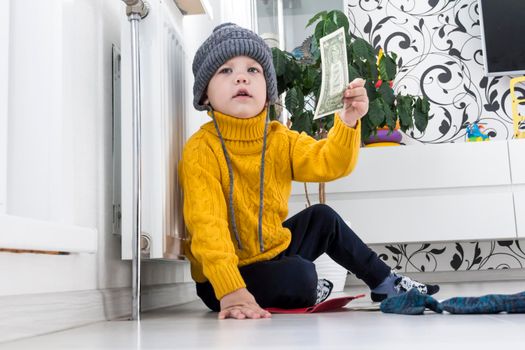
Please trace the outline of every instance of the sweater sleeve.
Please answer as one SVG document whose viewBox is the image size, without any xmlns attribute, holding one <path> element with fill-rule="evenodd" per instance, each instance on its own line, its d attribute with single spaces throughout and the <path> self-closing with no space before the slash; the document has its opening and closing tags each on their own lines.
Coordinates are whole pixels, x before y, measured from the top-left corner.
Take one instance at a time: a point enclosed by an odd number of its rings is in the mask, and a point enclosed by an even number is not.
<svg viewBox="0 0 525 350">
<path fill-rule="evenodd" d="M 219 300 L 225 295 L 246 286 L 238 268 L 238 260 L 229 230 L 227 208 L 220 182 L 220 169 L 212 151 L 201 143 L 191 139 L 184 149 L 179 169 L 181 185 L 183 189 L 184 199 L 183 211 L 185 222 L 189 232 L 189 247 L 191 254 L 202 266 L 204 274 L 213 286 L 216 296 Z"/>
<path fill-rule="evenodd" d="M 290 133 L 291 141 L 290 157 L 292 162 L 293 180 L 304 182 L 328 182 L 347 175 L 353 170 L 357 162 L 361 139 L 361 121 L 358 122 L 355 128 L 351 128 L 343 123 L 338 114 L 334 115 L 334 125 L 328 134 L 327 138 L 318 141 L 305 133 L 298 134 L 297 132 Z"/>
</svg>

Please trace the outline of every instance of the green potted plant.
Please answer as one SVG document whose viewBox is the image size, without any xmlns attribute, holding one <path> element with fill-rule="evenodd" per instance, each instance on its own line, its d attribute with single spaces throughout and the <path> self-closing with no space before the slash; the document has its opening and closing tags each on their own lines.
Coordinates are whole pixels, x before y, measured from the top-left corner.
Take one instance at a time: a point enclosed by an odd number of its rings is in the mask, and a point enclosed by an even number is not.
<svg viewBox="0 0 525 350">
<path fill-rule="evenodd" d="M 321 60 L 318 40 L 342 27 L 345 27 L 348 63 L 349 81 L 359 77 L 366 80 L 366 87 L 370 103 L 368 112 L 362 119 L 361 123 L 362 140 L 366 140 L 377 133 L 377 129 L 386 128 L 391 132 L 398 127 L 404 132 L 414 127 L 423 133 L 428 123 L 429 113 L 429 103 L 426 97 L 396 94 L 392 87 L 392 83 L 397 73 L 397 56 L 394 52 L 387 53 L 379 48 L 375 48 L 365 40 L 349 33 L 349 22 L 343 12 L 337 10 L 319 12 L 308 21 L 306 28 L 316 23 L 314 33 L 305 40 L 301 48 L 292 53 L 272 48 L 273 59 L 276 71 L 279 94 L 286 93 L 285 107 L 290 114 L 291 129 L 306 133 L 317 138 L 323 138 L 333 125 L 334 114 L 314 121 L 313 117 L 321 85 Z M 270 117 L 275 119 L 276 115 L 275 109 L 272 108 Z"/>
</svg>

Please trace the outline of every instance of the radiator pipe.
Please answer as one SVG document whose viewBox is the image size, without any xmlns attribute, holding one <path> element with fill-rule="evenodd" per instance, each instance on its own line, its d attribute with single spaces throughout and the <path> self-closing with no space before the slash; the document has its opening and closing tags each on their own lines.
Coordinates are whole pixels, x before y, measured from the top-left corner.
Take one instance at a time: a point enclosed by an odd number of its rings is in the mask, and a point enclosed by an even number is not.
<svg viewBox="0 0 525 350">
<path fill-rule="evenodd" d="M 132 237 L 132 320 L 140 321 L 141 301 L 141 254 L 140 239 L 142 230 L 141 227 L 142 204 L 141 199 L 142 195 L 141 144 L 141 99 L 140 76 L 139 24 L 140 20 L 147 16 L 149 9 L 148 5 L 141 0 L 121 0 L 127 5 L 126 14 L 130 22 L 131 32 L 131 57 L 132 79 L 132 116 L 133 150 L 133 192 L 132 196 L 133 206 L 133 211 L 132 218 L 133 222 Z"/>
<path fill-rule="evenodd" d="M 127 5 L 126 12 L 126 13 L 128 17 L 132 14 L 136 14 L 140 15 L 140 19 L 146 17 L 149 11 L 149 7 L 147 3 L 142 0 L 121 0 Z"/>
</svg>

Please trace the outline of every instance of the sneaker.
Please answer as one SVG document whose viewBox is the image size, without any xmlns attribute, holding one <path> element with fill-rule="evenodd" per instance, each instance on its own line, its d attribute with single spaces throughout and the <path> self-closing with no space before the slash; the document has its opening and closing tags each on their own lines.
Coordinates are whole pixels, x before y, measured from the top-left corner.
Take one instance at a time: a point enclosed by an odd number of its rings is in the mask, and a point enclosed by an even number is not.
<svg viewBox="0 0 525 350">
<path fill-rule="evenodd" d="M 330 295 L 333 288 L 333 284 L 331 281 L 324 279 L 320 279 L 318 280 L 317 289 L 317 294 L 316 305 L 326 300 Z"/>
<path fill-rule="evenodd" d="M 421 294 L 432 295 L 438 292 L 440 288 L 438 285 L 434 285 L 421 283 L 410 278 L 396 273 L 397 272 L 392 271 L 390 277 L 394 279 L 393 286 L 393 293 L 379 293 L 371 292 L 371 297 L 372 301 L 376 302 L 380 302 L 389 297 L 402 294 L 414 288 L 416 288 Z"/>
</svg>

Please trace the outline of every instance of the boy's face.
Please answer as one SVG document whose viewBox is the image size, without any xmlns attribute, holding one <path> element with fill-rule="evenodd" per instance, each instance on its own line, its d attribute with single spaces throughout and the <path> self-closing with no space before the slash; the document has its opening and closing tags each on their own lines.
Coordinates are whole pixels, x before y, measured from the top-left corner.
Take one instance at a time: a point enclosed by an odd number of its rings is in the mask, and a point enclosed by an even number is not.
<svg viewBox="0 0 525 350">
<path fill-rule="evenodd" d="M 258 62 L 251 58 L 246 56 L 237 56 L 224 63 L 215 73 L 209 83 L 207 90 L 207 100 L 215 110 L 233 117 L 240 118 L 250 118 L 255 116 L 261 112 L 265 105 L 267 93 L 266 90 L 266 83 L 262 67 Z"/>
</svg>

